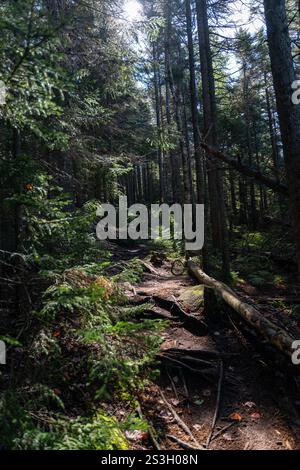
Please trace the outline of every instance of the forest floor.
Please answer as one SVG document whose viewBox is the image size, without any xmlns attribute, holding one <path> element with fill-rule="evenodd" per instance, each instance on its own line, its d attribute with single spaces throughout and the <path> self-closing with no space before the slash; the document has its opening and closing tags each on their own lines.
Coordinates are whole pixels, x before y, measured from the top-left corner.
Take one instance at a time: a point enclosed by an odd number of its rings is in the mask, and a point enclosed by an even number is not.
<svg viewBox="0 0 300 470">
<path fill-rule="evenodd" d="M 202 446 L 214 450 L 291 450 L 300 449 L 299 389 L 300 381 L 290 363 L 265 344 L 232 313 L 217 303 L 215 311 L 208 316 L 203 313 L 203 288 L 187 274 L 176 277 L 171 274 L 171 262 L 165 259 L 160 263 L 152 265 L 148 255 L 147 260 L 148 273 L 144 275 L 141 283 L 133 288 L 129 287 L 127 294 L 131 302 L 142 303 L 151 300 L 154 306 L 148 314 L 158 318 L 167 318 L 171 321 L 163 334 L 163 343 L 161 347 L 160 378 L 146 388 L 140 397 L 142 412 L 155 431 L 156 439 L 161 449 L 182 449 L 186 446 L 198 448 Z M 268 304 L 268 299 L 276 294 L 245 286 L 236 288 L 246 301 L 257 303 L 265 315 L 281 324 L 280 312 Z M 144 258 L 149 254 L 145 246 L 134 249 L 116 250 L 118 259 Z M 192 318 L 191 322 L 175 316 L 179 306 L 187 316 Z M 145 449 L 133 439 L 132 448 Z M 299 325 L 292 325 L 297 332 Z"/>
</svg>

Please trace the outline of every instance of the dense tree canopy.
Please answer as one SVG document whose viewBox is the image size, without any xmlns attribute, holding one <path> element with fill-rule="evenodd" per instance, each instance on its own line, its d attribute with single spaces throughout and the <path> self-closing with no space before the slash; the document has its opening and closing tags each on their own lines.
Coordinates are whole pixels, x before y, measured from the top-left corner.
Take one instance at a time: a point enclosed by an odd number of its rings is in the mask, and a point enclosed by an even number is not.
<svg viewBox="0 0 300 470">
<path fill-rule="evenodd" d="M 300 107 L 291 99 L 300 71 L 300 29 L 299 2 L 295 0 L 234 1 L 228 0 L 140 0 L 141 14 L 128 18 L 124 0 L 2 0 L 0 6 L 0 78 L 5 100 L 0 105 L 0 339 L 12 349 L 11 370 L 0 371 L 0 447 L 17 449 L 128 448 L 123 429 L 144 429 L 143 417 L 129 414 L 124 422 L 118 414 L 110 413 L 110 399 L 127 402 L 129 409 L 136 407 L 138 384 L 146 384 L 159 350 L 162 322 L 154 320 L 135 321 L 141 310 L 124 303 L 124 287 L 138 282 L 146 265 L 136 260 L 128 262 L 121 243 L 121 255 L 108 243 L 100 243 L 96 236 L 97 209 L 106 202 L 117 204 L 119 196 L 127 196 L 129 204 L 192 204 L 205 204 L 205 246 L 199 253 L 185 253 L 184 242 L 155 240 L 160 250 L 184 259 L 193 256 L 206 273 L 233 285 L 279 285 L 287 291 L 298 288 L 300 265 Z M 205 289 L 204 299 L 207 316 L 218 305 L 210 290 Z"/>
</svg>

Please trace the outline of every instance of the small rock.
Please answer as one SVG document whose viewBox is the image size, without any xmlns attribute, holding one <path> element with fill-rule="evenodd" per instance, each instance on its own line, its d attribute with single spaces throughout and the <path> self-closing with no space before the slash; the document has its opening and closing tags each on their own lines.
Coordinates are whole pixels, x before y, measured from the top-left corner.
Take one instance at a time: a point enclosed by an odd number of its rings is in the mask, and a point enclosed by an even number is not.
<svg viewBox="0 0 300 470">
<path fill-rule="evenodd" d="M 249 401 L 245 403 L 244 402 L 244 407 L 246 407 L 250 409 L 257 407 L 255 406 L 257 405 L 253 402 Z"/>
<path fill-rule="evenodd" d="M 202 429 L 202 425 L 198 424 L 194 424 L 192 427 L 197 431 L 200 431 Z"/>
</svg>

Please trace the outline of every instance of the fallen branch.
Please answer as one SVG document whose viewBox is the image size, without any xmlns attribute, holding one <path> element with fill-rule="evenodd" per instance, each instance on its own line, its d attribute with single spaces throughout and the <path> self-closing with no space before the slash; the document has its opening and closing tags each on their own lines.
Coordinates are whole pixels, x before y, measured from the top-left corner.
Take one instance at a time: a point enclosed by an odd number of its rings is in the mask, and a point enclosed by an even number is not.
<svg viewBox="0 0 300 470">
<path fill-rule="evenodd" d="M 287 186 L 279 182 L 275 179 L 266 176 L 262 174 L 257 170 L 249 167 L 230 157 L 224 154 L 218 150 L 208 145 L 203 141 L 200 146 L 210 155 L 226 163 L 232 167 L 239 172 L 251 178 L 254 178 L 257 182 L 261 183 L 279 193 L 287 197 L 288 197 L 288 190 Z"/>
<path fill-rule="evenodd" d="M 149 435 L 155 448 L 159 451 L 162 450 L 155 436 L 155 433 L 153 429 L 152 425 L 149 425 L 148 431 L 149 429 Z M 144 420 L 144 417 L 142 411 L 141 406 L 138 402 L 137 409 L 137 411 L 141 420 Z"/>
<path fill-rule="evenodd" d="M 151 265 L 152 264 L 140 259 L 140 263 L 142 264 L 146 271 L 147 272 L 155 276 L 156 277 L 160 277 L 164 278 L 166 277 L 162 275 Z"/>
<path fill-rule="evenodd" d="M 213 351 L 202 349 L 195 349 L 175 348 L 170 348 L 162 350 L 160 352 L 178 355 L 201 356 L 199 357 L 203 356 L 203 358 L 208 359 L 218 359 L 235 356 L 239 354 L 235 353 L 225 353 L 217 351 Z"/>
<path fill-rule="evenodd" d="M 167 434 L 169 435 L 166 435 L 167 438 L 173 441 L 183 448 L 183 449 L 188 450 L 206 450 L 202 447 L 196 447 L 189 444 L 185 442 L 173 435 Z"/>
<path fill-rule="evenodd" d="M 201 375 L 206 380 L 211 383 L 213 381 L 214 381 L 215 376 L 215 372 L 213 368 L 209 369 L 200 370 L 192 367 L 187 364 L 176 359 L 162 354 L 158 354 L 157 357 L 159 359 L 164 359 L 170 362 L 175 364 L 179 367 L 182 367 L 186 369 L 195 374 Z"/>
<path fill-rule="evenodd" d="M 218 385 L 217 398 L 214 416 L 210 433 L 207 440 L 206 444 L 206 448 L 208 449 L 212 438 L 219 413 L 221 397 L 222 386 L 223 380 L 224 370 L 223 363 L 224 362 L 220 361 L 220 368 Z"/>
<path fill-rule="evenodd" d="M 228 430 L 236 424 L 237 424 L 237 421 L 234 421 L 229 424 L 225 426 L 214 435 L 212 436 L 211 441 L 212 441 L 216 439 L 219 437 Z"/>
<path fill-rule="evenodd" d="M 225 284 L 205 274 L 193 261 L 188 261 L 188 267 L 190 272 L 198 281 L 215 290 L 228 305 L 271 344 L 277 348 L 277 349 L 291 358 L 294 352 L 293 345 L 295 339 L 289 335 L 286 331 L 267 319 L 253 306 L 248 304 L 239 298 L 237 294 Z"/>
<path fill-rule="evenodd" d="M 167 374 L 171 384 L 174 394 L 177 400 L 179 399 L 176 387 L 174 382 L 171 376 L 168 371 L 167 369 Z"/>
<path fill-rule="evenodd" d="M 228 314 L 228 318 L 237 336 L 237 337 L 244 348 L 244 349 L 249 350 L 248 344 L 244 336 L 238 328 L 232 318 L 230 314 Z"/>
<path fill-rule="evenodd" d="M 190 362 L 195 364 L 195 365 L 208 367 L 212 367 L 213 365 L 211 362 L 206 360 L 186 355 L 178 356 L 180 355 L 175 355 L 175 357 L 170 353 L 164 352 L 164 355 L 183 362 Z"/>
<path fill-rule="evenodd" d="M 190 397 L 186 382 L 184 373 L 181 368 L 180 373 L 183 385 L 185 396 L 185 397 L 188 401 L 188 409 L 190 409 L 189 404 Z"/>
<path fill-rule="evenodd" d="M 191 431 L 184 421 L 181 419 L 172 406 L 166 399 L 162 391 L 160 389 L 160 394 L 162 398 L 163 401 L 168 408 L 172 414 L 177 423 L 191 438 L 198 448 L 199 449 L 203 449 L 203 448 L 200 444 L 195 438 Z"/>
</svg>

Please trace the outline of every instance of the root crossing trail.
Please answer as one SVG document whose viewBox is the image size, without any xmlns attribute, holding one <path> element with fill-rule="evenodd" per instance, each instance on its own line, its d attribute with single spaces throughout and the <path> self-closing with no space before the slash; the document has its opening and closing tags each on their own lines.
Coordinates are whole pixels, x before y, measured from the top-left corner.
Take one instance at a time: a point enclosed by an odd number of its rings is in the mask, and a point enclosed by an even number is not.
<svg viewBox="0 0 300 470">
<path fill-rule="evenodd" d="M 161 449 L 266 450 L 300 450 L 298 405 L 297 397 L 299 390 L 298 379 L 290 370 L 285 358 L 277 355 L 260 344 L 259 339 L 251 337 L 251 333 L 241 326 L 231 312 L 214 312 L 204 319 L 203 308 L 203 286 L 199 286 L 188 274 L 178 277 L 172 276 L 170 262 L 165 260 L 158 264 L 149 260 L 145 261 L 147 271 L 141 284 L 127 291 L 131 303 L 153 302 L 153 306 L 146 314 L 151 318 L 164 318 L 170 320 L 170 325 L 163 335 L 163 342 L 159 356 L 161 373 L 159 380 L 147 388 L 141 398 L 142 412 L 155 430 L 156 442 Z M 146 257 L 146 249 L 127 251 L 126 258 L 137 256 Z M 215 309 L 224 310 L 221 305 Z"/>
</svg>

